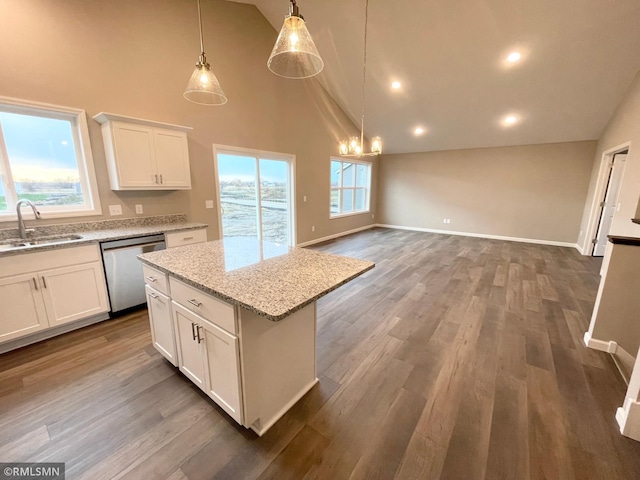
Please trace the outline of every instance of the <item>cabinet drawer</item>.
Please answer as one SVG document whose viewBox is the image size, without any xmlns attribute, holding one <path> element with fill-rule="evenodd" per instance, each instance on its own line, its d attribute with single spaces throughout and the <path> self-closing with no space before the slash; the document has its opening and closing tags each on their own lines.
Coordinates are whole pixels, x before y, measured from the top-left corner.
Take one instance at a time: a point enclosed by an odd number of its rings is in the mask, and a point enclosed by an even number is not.
<svg viewBox="0 0 640 480">
<path fill-rule="evenodd" d="M 225 302 L 170 277 L 171 299 L 188 309 L 200 315 L 212 323 L 235 335 L 237 333 L 234 307 L 230 304 Z"/>
<path fill-rule="evenodd" d="M 170 296 L 169 289 L 168 276 L 164 273 L 145 264 L 143 264 L 143 270 L 144 280 L 146 284 L 157 290 L 165 295 Z"/>
<path fill-rule="evenodd" d="M 165 233 L 166 244 L 167 248 L 171 248 L 181 246 L 197 243 L 207 242 L 207 236 L 205 228 L 200 230 L 195 230 L 179 232 Z"/>
</svg>

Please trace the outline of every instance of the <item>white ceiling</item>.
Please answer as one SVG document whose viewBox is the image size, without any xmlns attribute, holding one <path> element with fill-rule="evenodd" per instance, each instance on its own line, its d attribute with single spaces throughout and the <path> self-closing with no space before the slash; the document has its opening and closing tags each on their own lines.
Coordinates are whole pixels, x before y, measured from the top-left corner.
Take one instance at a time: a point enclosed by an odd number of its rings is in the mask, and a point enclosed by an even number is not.
<svg viewBox="0 0 640 480">
<path fill-rule="evenodd" d="M 640 66 L 640 0 L 370 0 L 369 23 L 365 133 L 369 137 L 380 134 L 384 143 L 384 153 L 396 153 L 588 140 L 598 139 Z M 300 11 L 325 63 L 325 68 L 318 78 L 333 97 L 359 126 L 361 109 L 364 0 L 297 0 Z M 278 32 L 288 9 L 289 0 L 237 0 L 255 5 Z M 514 50 L 521 52 L 524 58 L 516 65 L 506 66 L 505 57 Z M 506 129 L 500 122 L 508 113 L 518 116 L 522 121 Z M 412 130 L 420 124 L 428 132 L 420 137 L 413 136 Z M 390 85 L 394 79 L 402 82 L 402 90 L 392 92 Z"/>
</svg>

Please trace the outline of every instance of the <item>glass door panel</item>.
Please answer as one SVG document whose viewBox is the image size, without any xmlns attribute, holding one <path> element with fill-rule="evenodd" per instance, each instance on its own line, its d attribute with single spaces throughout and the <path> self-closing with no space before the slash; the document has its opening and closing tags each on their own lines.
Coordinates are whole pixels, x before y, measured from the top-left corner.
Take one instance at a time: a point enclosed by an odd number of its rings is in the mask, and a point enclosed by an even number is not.
<svg viewBox="0 0 640 480">
<path fill-rule="evenodd" d="M 217 159 L 220 202 L 222 225 L 222 233 L 224 238 L 231 237 L 248 237 L 259 238 L 259 222 L 257 216 L 257 171 L 255 158 L 235 155 L 218 154 Z"/>
<path fill-rule="evenodd" d="M 219 202 L 221 210 L 222 238 L 237 237 L 250 237 L 286 245 L 293 245 L 292 233 L 293 225 L 291 202 L 292 198 L 292 166 L 290 161 L 227 152 L 216 154 L 219 190 Z"/>
<path fill-rule="evenodd" d="M 263 240 L 284 244 L 289 244 L 290 221 L 289 206 L 288 164 L 284 161 L 260 159 L 259 166 L 262 234 Z"/>
</svg>

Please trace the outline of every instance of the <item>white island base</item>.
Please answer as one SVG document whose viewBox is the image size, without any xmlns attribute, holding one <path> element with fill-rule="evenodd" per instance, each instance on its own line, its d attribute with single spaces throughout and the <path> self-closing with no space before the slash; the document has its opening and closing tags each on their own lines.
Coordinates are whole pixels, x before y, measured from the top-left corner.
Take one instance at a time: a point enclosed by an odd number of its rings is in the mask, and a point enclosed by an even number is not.
<svg viewBox="0 0 640 480">
<path fill-rule="evenodd" d="M 241 359 L 244 399 L 244 426 L 252 429 L 259 435 L 263 434 L 318 382 L 316 375 L 316 304 L 315 302 L 278 322 L 272 322 L 250 311 L 240 308 Z"/>
<path fill-rule="evenodd" d="M 153 346 L 238 423 L 262 435 L 318 382 L 316 371 L 316 300 L 372 268 L 372 262 L 261 242 L 231 239 L 186 246 L 140 255 L 145 277 Z"/>
<path fill-rule="evenodd" d="M 159 291 L 147 285 L 150 322 L 154 347 L 237 422 L 253 430 L 261 436 L 307 392 L 318 382 L 316 374 L 316 301 L 276 322 L 236 305 L 232 305 L 209 295 L 173 278 L 166 278 L 163 272 L 144 266 L 146 278 Z M 170 292 L 171 298 L 161 291 L 165 289 Z"/>
</svg>

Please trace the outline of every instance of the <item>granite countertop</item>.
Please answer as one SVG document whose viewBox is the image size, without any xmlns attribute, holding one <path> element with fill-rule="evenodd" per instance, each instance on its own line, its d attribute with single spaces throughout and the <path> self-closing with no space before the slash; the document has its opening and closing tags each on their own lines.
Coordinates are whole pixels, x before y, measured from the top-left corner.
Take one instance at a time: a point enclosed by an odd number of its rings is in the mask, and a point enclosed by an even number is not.
<svg viewBox="0 0 640 480">
<path fill-rule="evenodd" d="M 0 250 L 0 257 L 23 254 L 95 243 L 150 235 L 161 234 L 166 232 L 185 231 L 206 228 L 207 224 L 186 221 L 186 215 L 179 214 L 175 215 L 169 215 L 128 219 L 54 225 L 36 227 L 36 231 L 23 240 L 17 237 L 17 229 L 0 230 L 0 244 L 16 242 L 27 242 L 34 239 L 43 239 L 60 237 L 68 235 L 78 235 L 82 238 L 50 244 L 31 245 L 5 250 Z M 35 222 L 30 222 L 28 226 L 32 226 Z"/>
<path fill-rule="evenodd" d="M 197 244 L 138 255 L 141 261 L 209 294 L 252 311 L 272 321 L 279 321 L 374 267 L 373 262 L 310 250 L 243 238 L 233 238 Z"/>
</svg>

